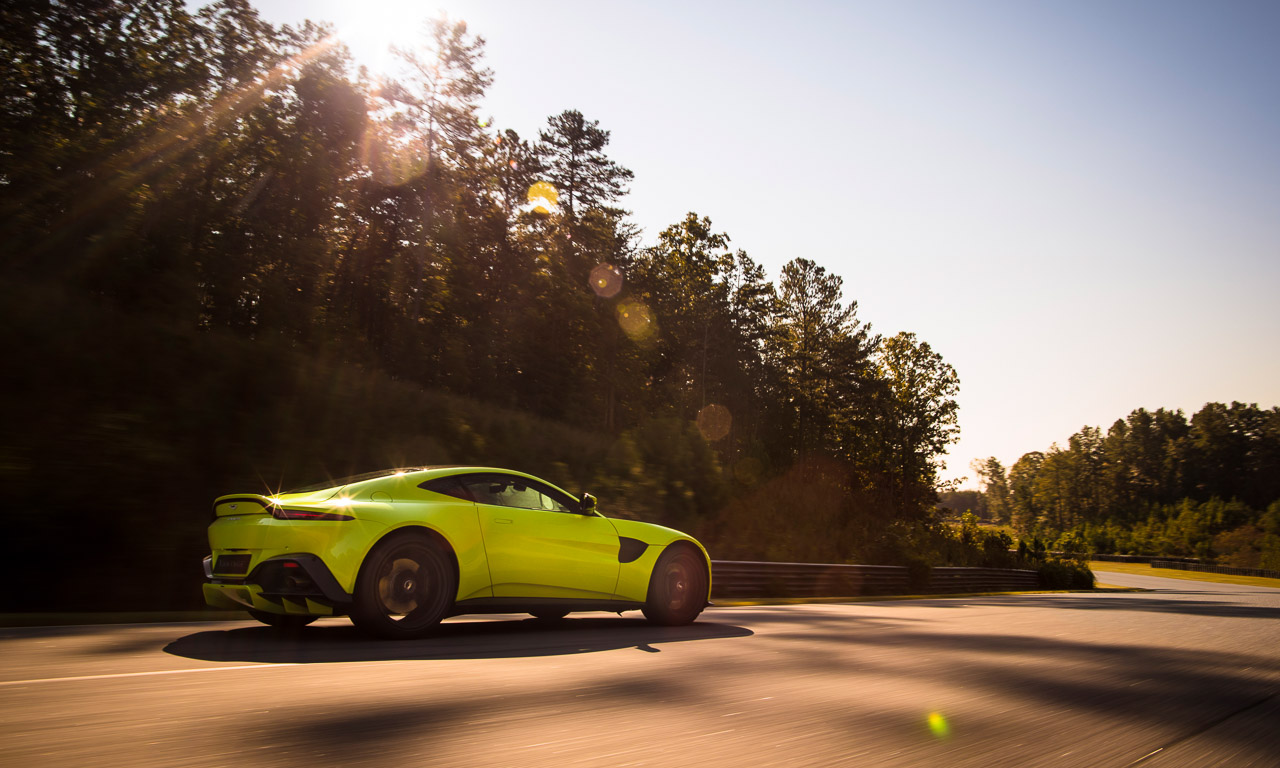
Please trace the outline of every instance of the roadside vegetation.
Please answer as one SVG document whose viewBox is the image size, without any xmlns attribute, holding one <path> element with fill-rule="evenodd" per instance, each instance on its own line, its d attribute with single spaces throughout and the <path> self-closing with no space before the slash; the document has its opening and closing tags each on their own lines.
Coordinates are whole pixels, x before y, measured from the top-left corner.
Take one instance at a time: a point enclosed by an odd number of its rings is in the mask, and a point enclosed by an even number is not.
<svg viewBox="0 0 1280 768">
<path fill-rule="evenodd" d="M 611 132 L 579 111 L 556 104 L 538 136 L 522 136 L 479 110 L 495 74 L 484 65 L 485 41 L 461 23 L 438 19 L 389 78 L 358 71 L 323 27 L 279 28 L 263 22 L 245 0 L 221 0 L 200 8 L 169 0 L 19 5 L 3 10 L 0 43 L 6 62 L 0 89 L 0 315 L 8 368 L 0 446 L 9 548 L 0 575 L 13 585 L 39 574 L 39 587 L 6 594 L 7 610 L 198 606 L 199 566 L 212 497 L 234 491 L 272 491 L 379 467 L 472 462 L 519 468 L 600 496 L 607 513 L 672 524 L 701 537 L 717 557 L 928 565 L 1019 562 L 942 523 L 935 510 L 943 454 L 957 436 L 958 374 L 930 345 L 910 332 L 879 334 L 844 294 L 843 281 L 805 254 L 793 254 L 774 278 L 706 217 L 691 212 L 658 233 L 641 232 L 622 206 L 634 173 L 607 156 Z"/>
<path fill-rule="evenodd" d="M 992 524 L 1008 526 L 1018 537 L 1045 542 L 1048 549 L 1084 554 L 1124 554 L 1189 557 L 1220 565 L 1280 571 L 1280 406 L 1262 410 L 1256 404 L 1208 403 L 1188 419 L 1181 411 L 1137 409 L 1104 431 L 1087 426 L 1069 438 L 1067 444 L 1025 454 L 1007 470 L 993 457 L 974 466 L 985 485 L 982 491 L 947 494 L 942 503 L 955 513 L 967 511 Z"/>
</svg>

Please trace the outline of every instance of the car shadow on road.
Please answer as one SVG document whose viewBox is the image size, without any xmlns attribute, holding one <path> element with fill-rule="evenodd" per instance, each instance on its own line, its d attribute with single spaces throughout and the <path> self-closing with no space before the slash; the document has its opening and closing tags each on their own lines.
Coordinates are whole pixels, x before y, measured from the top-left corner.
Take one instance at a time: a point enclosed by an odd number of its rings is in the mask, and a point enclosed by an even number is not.
<svg viewBox="0 0 1280 768">
<path fill-rule="evenodd" d="M 275 663 L 322 663 L 399 660 L 510 658 L 575 654 L 630 648 L 655 654 L 667 643 L 752 636 L 754 632 L 742 627 L 704 621 L 681 627 L 653 626 L 643 619 L 582 617 L 546 622 L 534 619 L 455 621 L 442 623 L 431 637 L 418 640 L 390 641 L 371 639 L 349 624 L 323 624 L 289 632 L 258 626 L 196 632 L 172 641 L 163 650 L 173 655 L 200 660 Z"/>
</svg>

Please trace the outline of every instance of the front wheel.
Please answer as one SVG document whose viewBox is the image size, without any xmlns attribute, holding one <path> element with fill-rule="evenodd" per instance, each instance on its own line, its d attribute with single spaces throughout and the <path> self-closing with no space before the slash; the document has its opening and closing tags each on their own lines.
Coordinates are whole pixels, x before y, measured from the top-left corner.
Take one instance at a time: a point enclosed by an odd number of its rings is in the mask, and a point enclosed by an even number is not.
<svg viewBox="0 0 1280 768">
<path fill-rule="evenodd" d="M 684 625 L 693 622 L 707 604 L 708 581 L 705 563 L 699 555 L 687 546 L 677 546 L 666 550 L 658 560 L 652 573 L 646 603 L 642 613 L 652 623 L 670 626 Z"/>
<path fill-rule="evenodd" d="M 418 535 L 399 535 L 382 542 L 372 551 L 362 567 L 357 583 L 351 617 L 354 624 L 361 630 L 385 639 L 410 639 L 424 636 L 446 616 L 453 604 L 457 588 L 457 576 L 448 555 L 433 541 Z"/>
</svg>

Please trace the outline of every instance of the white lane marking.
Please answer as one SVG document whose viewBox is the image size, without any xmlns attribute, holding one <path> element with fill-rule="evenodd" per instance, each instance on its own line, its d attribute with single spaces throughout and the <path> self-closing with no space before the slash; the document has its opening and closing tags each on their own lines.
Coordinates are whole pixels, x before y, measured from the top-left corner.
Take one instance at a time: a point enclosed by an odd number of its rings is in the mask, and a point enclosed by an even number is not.
<svg viewBox="0 0 1280 768">
<path fill-rule="evenodd" d="M 296 666 L 302 664 L 297 662 L 289 663 L 259 664 L 216 667 L 183 669 L 81 676 L 74 676 L 8 681 L 0 681 L 0 687 L 54 682 L 79 681 L 162 675 L 193 673 L 230 670 L 256 669 L 278 667 Z"/>
</svg>

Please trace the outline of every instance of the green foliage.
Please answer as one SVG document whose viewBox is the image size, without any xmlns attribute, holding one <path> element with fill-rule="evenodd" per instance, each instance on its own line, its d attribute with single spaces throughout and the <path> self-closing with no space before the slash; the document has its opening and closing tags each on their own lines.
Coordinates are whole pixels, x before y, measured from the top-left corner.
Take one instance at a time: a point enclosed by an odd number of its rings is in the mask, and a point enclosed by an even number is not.
<svg viewBox="0 0 1280 768">
<path fill-rule="evenodd" d="M 856 316 L 856 302 L 844 307 L 840 302 L 842 280 L 808 259 L 796 258 L 784 266 L 778 293 L 778 309 L 774 317 L 773 332 L 766 349 L 775 372 L 773 403 L 786 403 L 786 419 L 778 419 L 782 442 L 798 455 L 821 453 L 840 455 L 856 423 L 867 420 L 869 400 L 861 391 L 872 378 L 870 357 L 880 340 Z"/>
<path fill-rule="evenodd" d="M 979 491 L 969 490 L 961 490 L 959 491 L 947 491 L 939 495 L 938 505 L 939 509 L 946 510 L 949 516 L 959 518 L 962 514 L 971 513 L 986 522 L 991 522 L 986 495 Z"/>
<path fill-rule="evenodd" d="M 1278 558 L 1276 522 L 1280 482 L 1280 408 L 1264 410 L 1255 405 L 1208 403 L 1188 421 L 1180 411 L 1138 409 L 1112 425 L 1105 436 L 1096 428 L 1086 427 L 1071 437 L 1066 448 L 1052 446 L 1047 453 L 1029 452 L 1013 465 L 1003 487 L 995 458 L 979 464 L 988 506 L 1007 498 L 1013 525 L 1022 535 L 1041 535 L 1056 540 L 1055 546 L 1062 550 L 1192 557 L 1249 567 Z"/>
<path fill-rule="evenodd" d="M 1082 562 L 1066 559 L 1052 559 L 1046 561 L 1037 568 L 1041 581 L 1041 585 L 1046 589 L 1093 589 L 1095 585 L 1095 578 L 1091 570 Z"/>
<path fill-rule="evenodd" d="M 548 119 L 548 130 L 540 132 L 540 143 L 537 151 L 539 159 L 548 171 L 547 175 L 562 197 L 567 214 L 571 219 L 586 208 L 603 208 L 625 196 L 627 183 L 633 178 L 634 174 L 606 156 L 603 151 L 609 142 L 610 132 L 599 127 L 598 121 L 588 121 L 578 110 L 567 110 Z"/>
<path fill-rule="evenodd" d="M 981 508 L 988 518 L 996 524 L 1007 525 L 1012 522 L 1012 501 L 1007 474 L 1002 464 L 994 456 L 984 460 L 973 460 L 971 467 L 983 485 Z"/>
<path fill-rule="evenodd" d="M 958 405 L 955 398 L 959 390 L 959 379 L 954 369 L 925 342 L 919 341 L 913 333 L 902 332 L 885 340 L 873 361 L 879 385 L 874 386 L 872 416 L 869 422 L 857 425 L 854 454 L 869 468 L 867 478 L 878 487 L 891 509 L 901 516 L 922 516 L 927 514 L 935 501 L 943 457 L 949 445 L 958 439 Z"/>
</svg>

